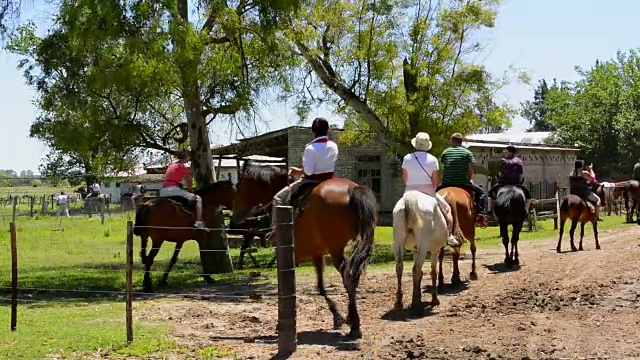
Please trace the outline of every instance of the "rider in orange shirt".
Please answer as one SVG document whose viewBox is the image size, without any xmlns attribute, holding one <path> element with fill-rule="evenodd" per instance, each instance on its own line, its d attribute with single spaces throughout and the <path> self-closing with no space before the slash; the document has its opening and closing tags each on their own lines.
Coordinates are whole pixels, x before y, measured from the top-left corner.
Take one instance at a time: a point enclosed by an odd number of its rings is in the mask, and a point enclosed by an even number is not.
<svg viewBox="0 0 640 360">
<path fill-rule="evenodd" d="M 196 201 L 196 220 L 193 226 L 201 229 L 206 228 L 202 220 L 202 201 L 200 196 L 192 193 L 192 178 L 190 168 L 184 164 L 189 161 L 189 157 L 187 151 L 181 150 L 176 153 L 178 160 L 170 165 L 167 169 L 165 175 L 165 180 L 160 191 L 160 196 L 162 197 L 179 196 L 185 198 L 189 201 Z M 186 191 L 182 186 L 183 179 L 186 184 Z"/>
</svg>

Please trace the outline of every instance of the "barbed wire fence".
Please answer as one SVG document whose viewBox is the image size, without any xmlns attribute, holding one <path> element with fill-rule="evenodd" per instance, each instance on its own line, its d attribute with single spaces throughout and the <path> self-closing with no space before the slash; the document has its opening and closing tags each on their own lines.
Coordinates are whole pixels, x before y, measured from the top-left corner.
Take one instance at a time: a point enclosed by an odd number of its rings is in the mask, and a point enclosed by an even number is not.
<svg viewBox="0 0 640 360">
<path fill-rule="evenodd" d="M 11 330 L 15 331 L 18 325 L 18 304 L 57 302 L 69 302 L 92 298 L 106 299 L 125 302 L 126 336 L 128 342 L 133 342 L 133 300 L 161 298 L 174 298 L 231 301 L 254 301 L 262 299 L 278 299 L 279 350 L 288 353 L 296 350 L 296 313 L 295 268 L 293 258 L 293 224 L 291 207 L 279 207 L 277 211 L 278 217 L 276 222 L 279 227 L 277 245 L 268 250 L 276 250 L 278 257 L 278 291 L 268 288 L 242 293 L 233 289 L 233 285 L 212 289 L 211 293 L 193 292 L 168 288 L 158 292 L 134 291 L 134 284 L 140 281 L 144 272 L 144 266 L 135 265 L 134 250 L 133 222 L 121 216 L 105 223 L 104 217 L 101 226 L 87 226 L 87 222 L 81 219 L 47 218 L 42 221 L 35 221 L 26 217 L 13 217 L 8 225 L 10 237 L 7 245 L 4 237 L 0 237 L 0 247 L 10 247 L 11 265 L 10 275 L 3 278 L 0 290 L 6 297 L 0 297 L 0 301 L 11 303 Z M 184 263 L 185 273 L 171 271 L 172 282 L 179 283 L 187 277 L 211 275 L 194 270 L 195 264 L 188 262 L 194 258 L 185 257 L 180 260 Z M 208 231 L 241 232 L 247 229 L 209 228 Z M 166 272 L 155 263 L 155 270 L 149 271 L 157 277 Z M 225 252 L 230 257 L 229 242 L 225 250 L 198 250 L 203 251 Z M 14 197 L 15 210 L 19 200 Z M 60 228 L 52 227 L 52 223 L 58 223 Z M 122 231 L 125 224 L 127 231 Z"/>
</svg>

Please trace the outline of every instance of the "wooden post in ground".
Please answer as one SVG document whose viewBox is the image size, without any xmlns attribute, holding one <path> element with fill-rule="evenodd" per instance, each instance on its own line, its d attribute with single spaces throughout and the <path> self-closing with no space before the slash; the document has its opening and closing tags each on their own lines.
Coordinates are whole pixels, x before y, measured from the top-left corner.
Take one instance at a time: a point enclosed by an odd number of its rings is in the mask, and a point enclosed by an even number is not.
<svg viewBox="0 0 640 360">
<path fill-rule="evenodd" d="M 16 226 L 15 222 L 10 222 L 10 235 L 11 257 L 11 270 L 12 268 L 11 277 L 11 331 L 15 331 L 17 324 L 17 308 L 18 286 L 18 274 L 17 251 Z"/>
<path fill-rule="evenodd" d="M 33 217 L 34 215 L 34 211 L 35 195 L 31 196 L 30 197 L 30 217 Z"/>
<path fill-rule="evenodd" d="M 13 197 L 12 221 L 15 225 L 16 219 L 17 208 L 18 202 L 18 197 L 16 196 Z"/>
<path fill-rule="evenodd" d="M 106 199 L 102 198 L 100 200 L 100 209 L 101 225 L 104 225 L 104 217 L 105 219 L 104 212 L 105 200 Z"/>
<path fill-rule="evenodd" d="M 295 352 L 297 347 L 296 312 L 296 293 L 293 230 L 293 210 L 291 206 L 277 206 L 275 216 L 277 243 L 278 294 L 278 354 L 281 356 L 288 356 Z"/>
<path fill-rule="evenodd" d="M 132 308 L 132 302 L 133 282 L 132 278 L 133 272 L 133 221 L 127 221 L 126 257 L 126 292 L 125 296 L 126 308 L 126 330 L 127 342 L 130 343 L 133 341 L 133 331 Z"/>
</svg>

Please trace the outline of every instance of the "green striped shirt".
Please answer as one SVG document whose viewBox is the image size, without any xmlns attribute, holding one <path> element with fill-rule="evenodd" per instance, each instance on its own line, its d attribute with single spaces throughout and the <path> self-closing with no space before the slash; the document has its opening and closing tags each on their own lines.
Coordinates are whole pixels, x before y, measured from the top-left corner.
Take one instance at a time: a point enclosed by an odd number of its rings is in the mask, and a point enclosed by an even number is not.
<svg viewBox="0 0 640 360">
<path fill-rule="evenodd" d="M 441 156 L 442 172 L 442 183 L 448 185 L 469 184 L 469 164 L 475 164 L 475 160 L 471 151 L 462 146 L 453 146 L 455 147 L 450 147 L 444 150 Z"/>
</svg>

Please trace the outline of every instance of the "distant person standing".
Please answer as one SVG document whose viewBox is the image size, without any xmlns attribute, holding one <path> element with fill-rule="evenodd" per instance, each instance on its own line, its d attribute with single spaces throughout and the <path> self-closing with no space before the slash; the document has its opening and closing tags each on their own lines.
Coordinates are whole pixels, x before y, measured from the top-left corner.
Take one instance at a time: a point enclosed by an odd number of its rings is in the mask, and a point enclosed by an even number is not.
<svg viewBox="0 0 640 360">
<path fill-rule="evenodd" d="M 101 189 L 99 183 L 96 182 L 92 187 L 92 196 L 94 197 L 98 197 L 96 196 L 100 195 Z"/>
<path fill-rule="evenodd" d="M 143 187 L 141 183 L 142 182 L 138 182 L 134 185 L 133 192 L 131 198 L 132 202 L 135 207 L 136 204 L 136 199 L 142 197 L 143 195 Z"/>
<path fill-rule="evenodd" d="M 68 207 L 69 198 L 67 194 L 64 193 L 66 192 L 61 192 L 57 197 L 56 199 L 58 207 L 57 212 L 57 216 L 60 217 L 62 213 L 68 218 L 70 217 Z"/>
</svg>

